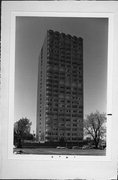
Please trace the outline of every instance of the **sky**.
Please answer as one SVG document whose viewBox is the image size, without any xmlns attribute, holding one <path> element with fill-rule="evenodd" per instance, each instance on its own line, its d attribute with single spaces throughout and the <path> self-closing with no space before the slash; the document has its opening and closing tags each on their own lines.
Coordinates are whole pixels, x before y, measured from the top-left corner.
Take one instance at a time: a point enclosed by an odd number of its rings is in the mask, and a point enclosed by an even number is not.
<svg viewBox="0 0 118 180">
<path fill-rule="evenodd" d="M 50 29 L 83 38 L 83 52 L 84 74 L 83 72 L 84 80 L 84 119 L 86 115 L 97 110 L 102 113 L 102 112 L 106 112 L 107 98 L 107 57 L 108 35 L 108 18 L 96 18 L 60 17 L 16 17 L 16 27 L 15 50 L 15 107 L 14 121 L 18 121 L 21 117 L 26 117 L 31 120 L 32 124 L 31 131 L 36 131 L 36 120 L 37 98 L 37 93 L 38 71 L 38 62 L 41 48 L 43 44 L 46 34 L 47 30 Z"/>
</svg>

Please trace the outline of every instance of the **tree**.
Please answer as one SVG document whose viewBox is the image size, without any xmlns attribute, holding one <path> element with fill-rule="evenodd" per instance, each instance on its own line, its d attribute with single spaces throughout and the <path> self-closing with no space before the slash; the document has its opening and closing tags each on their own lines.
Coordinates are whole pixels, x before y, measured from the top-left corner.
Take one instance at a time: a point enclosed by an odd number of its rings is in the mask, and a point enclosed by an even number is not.
<svg viewBox="0 0 118 180">
<path fill-rule="evenodd" d="M 31 124 L 32 124 L 28 118 L 23 118 L 18 121 L 14 123 L 14 144 L 18 144 L 18 146 L 21 146 L 21 141 L 25 139 L 29 138 L 30 134 Z"/>
<path fill-rule="evenodd" d="M 105 137 L 106 131 L 105 123 L 106 121 L 106 114 L 104 113 L 100 113 L 97 111 L 94 113 L 90 113 L 90 115 L 87 115 L 86 119 L 84 121 L 84 129 L 85 135 L 87 135 L 91 136 L 91 137 L 93 140 L 95 147 L 96 148 L 98 148 L 98 146 L 100 142 L 100 140 L 101 140 Z"/>
<path fill-rule="evenodd" d="M 60 137 L 59 142 L 59 143 L 61 146 L 65 146 L 66 141 L 64 137 Z"/>
</svg>

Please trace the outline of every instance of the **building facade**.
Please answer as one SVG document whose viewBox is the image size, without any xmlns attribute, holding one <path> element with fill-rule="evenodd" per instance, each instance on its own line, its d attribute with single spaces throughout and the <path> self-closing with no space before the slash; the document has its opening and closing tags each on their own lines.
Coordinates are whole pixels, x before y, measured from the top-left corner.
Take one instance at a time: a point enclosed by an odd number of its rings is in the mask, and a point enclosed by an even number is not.
<svg viewBox="0 0 118 180">
<path fill-rule="evenodd" d="M 43 142 L 58 142 L 62 139 L 67 142 L 77 142 L 83 139 L 83 40 L 81 37 L 77 38 L 77 37 L 51 30 L 48 30 L 44 43 L 42 47 L 39 59 L 38 76 L 38 82 L 37 105 L 37 126 L 36 133 L 38 141 Z"/>
</svg>

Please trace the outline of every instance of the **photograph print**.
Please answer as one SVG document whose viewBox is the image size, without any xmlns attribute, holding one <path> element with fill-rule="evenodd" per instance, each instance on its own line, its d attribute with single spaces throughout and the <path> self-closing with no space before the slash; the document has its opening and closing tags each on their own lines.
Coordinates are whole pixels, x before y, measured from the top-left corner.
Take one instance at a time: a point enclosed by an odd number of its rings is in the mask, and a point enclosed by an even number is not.
<svg viewBox="0 0 118 180">
<path fill-rule="evenodd" d="M 106 133 L 107 127 L 107 87 L 108 45 L 108 18 L 66 17 L 46 17 L 16 16 L 15 37 L 15 62 L 14 113 L 13 152 L 16 156 L 17 154 L 44 155 L 69 155 L 92 156 L 105 156 L 107 147 L 107 137 Z"/>
</svg>

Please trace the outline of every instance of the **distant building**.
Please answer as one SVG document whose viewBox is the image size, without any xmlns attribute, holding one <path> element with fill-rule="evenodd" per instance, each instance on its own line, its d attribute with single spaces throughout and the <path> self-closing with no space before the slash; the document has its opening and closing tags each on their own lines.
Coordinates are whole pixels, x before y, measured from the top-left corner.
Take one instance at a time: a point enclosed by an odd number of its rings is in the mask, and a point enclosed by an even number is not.
<svg viewBox="0 0 118 180">
<path fill-rule="evenodd" d="M 81 37 L 77 38 L 77 37 L 51 30 L 49 30 L 46 37 L 40 53 L 38 72 L 38 82 L 37 105 L 37 127 L 36 134 L 38 141 L 43 142 L 49 141 L 53 142 L 57 142 L 63 139 L 67 142 L 77 142 L 83 139 L 83 40 Z"/>
</svg>

